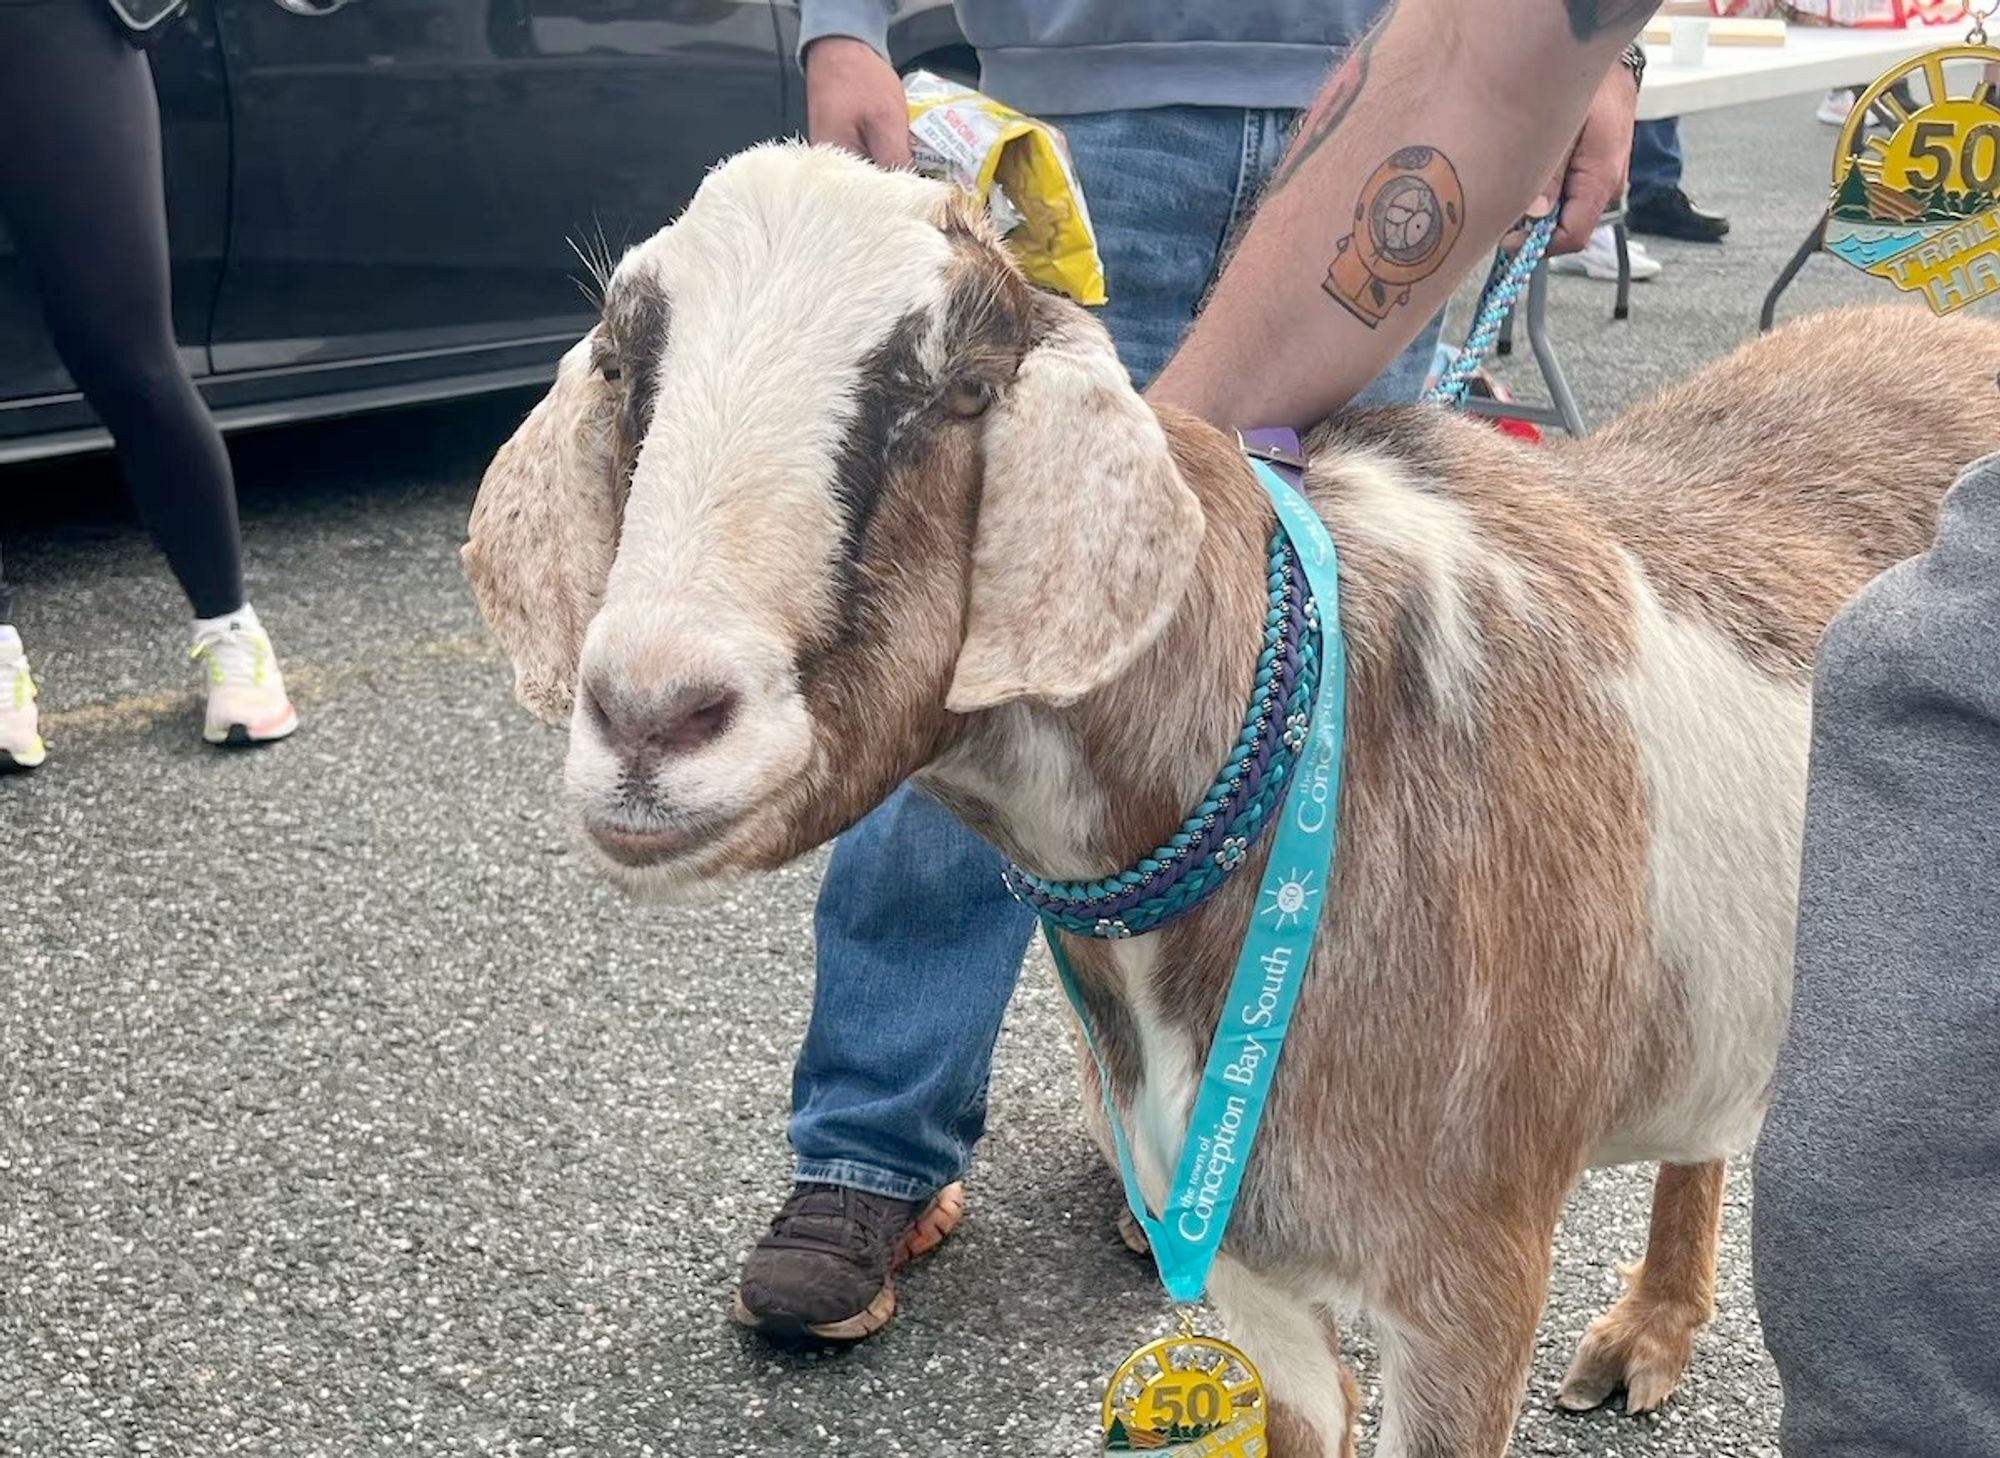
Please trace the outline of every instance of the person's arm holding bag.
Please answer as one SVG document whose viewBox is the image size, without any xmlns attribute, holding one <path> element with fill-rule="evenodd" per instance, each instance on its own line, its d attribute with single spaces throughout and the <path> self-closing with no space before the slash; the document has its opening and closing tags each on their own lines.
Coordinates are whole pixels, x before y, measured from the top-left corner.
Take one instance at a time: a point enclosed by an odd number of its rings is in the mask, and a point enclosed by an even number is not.
<svg viewBox="0 0 2000 1458">
<path fill-rule="evenodd" d="M 906 167 L 911 161 L 908 112 L 903 85 L 887 56 L 892 0 L 801 0 L 801 57 L 805 75 L 809 140 L 848 148 L 886 167 Z"/>
</svg>

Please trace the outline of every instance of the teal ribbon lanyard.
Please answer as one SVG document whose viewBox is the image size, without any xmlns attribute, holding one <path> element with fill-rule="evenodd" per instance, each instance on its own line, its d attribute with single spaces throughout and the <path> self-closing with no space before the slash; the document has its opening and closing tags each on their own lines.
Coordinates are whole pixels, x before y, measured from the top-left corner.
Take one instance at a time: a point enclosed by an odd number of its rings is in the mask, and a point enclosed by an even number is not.
<svg viewBox="0 0 2000 1458">
<path fill-rule="evenodd" d="M 1161 1216 L 1151 1215 L 1140 1190 L 1128 1142 L 1112 1098 L 1110 1080 L 1075 977 L 1054 925 L 1042 925 L 1061 981 L 1097 1061 L 1099 1081 L 1131 1212 L 1147 1235 L 1163 1283 L 1174 1302 L 1198 1302 L 1233 1209 L 1244 1165 L 1254 1142 L 1328 892 L 1336 840 L 1345 722 L 1346 659 L 1339 618 L 1337 552 L 1324 524 L 1295 490 L 1262 461 L 1250 462 L 1292 541 L 1316 604 L 1322 644 L 1320 675 L 1307 746 L 1292 773 L 1260 891 L 1190 1118 L 1181 1154 Z"/>
</svg>

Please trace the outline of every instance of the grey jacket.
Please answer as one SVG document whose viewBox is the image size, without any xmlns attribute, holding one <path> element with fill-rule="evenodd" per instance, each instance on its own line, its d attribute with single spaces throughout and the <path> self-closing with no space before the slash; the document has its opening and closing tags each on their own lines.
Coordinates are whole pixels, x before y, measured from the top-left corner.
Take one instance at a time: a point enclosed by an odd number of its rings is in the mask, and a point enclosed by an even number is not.
<svg viewBox="0 0 2000 1458">
<path fill-rule="evenodd" d="M 1021 111 L 1044 116 L 1182 104 L 1251 107 L 1302 107 L 1309 103 L 1339 53 L 1358 39 L 1383 6 L 1383 0 L 954 0 L 960 27 L 981 57 L 983 90 Z M 887 29 L 896 0 L 801 0 L 801 46 L 827 34 L 856 37 L 886 53 Z"/>
</svg>

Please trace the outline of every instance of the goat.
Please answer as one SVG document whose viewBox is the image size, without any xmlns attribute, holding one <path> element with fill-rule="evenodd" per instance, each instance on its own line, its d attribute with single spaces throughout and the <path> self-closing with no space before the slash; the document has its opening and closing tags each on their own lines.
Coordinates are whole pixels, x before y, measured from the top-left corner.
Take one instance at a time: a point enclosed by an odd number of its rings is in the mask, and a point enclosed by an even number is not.
<svg viewBox="0 0 2000 1458">
<path fill-rule="evenodd" d="M 1350 674 L 1340 850 L 1313 961 L 1209 1294 L 1268 1382 L 1273 1454 L 1350 1454 L 1358 1402 L 1328 1312 L 1358 1305 L 1380 1335 L 1383 1452 L 1401 1458 L 1503 1453 L 1522 1397 L 1563 1200 L 1586 1166 L 1660 1161 L 1649 1248 L 1622 1298 L 1585 1334 L 1560 1399 L 1654 1409 L 1675 1389 L 1711 1308 L 1725 1162 L 1754 1136 L 1788 1008 L 1813 652 L 1831 615 L 1874 574 L 1927 546 L 1942 496 L 1962 465 L 2000 446 L 2000 327 L 1882 307 L 1790 324 L 1580 440 L 1537 449 L 1428 407 L 1346 414 L 1309 437 L 1308 496 L 1338 544 Z M 1096 320 L 1026 284 L 987 225 L 933 183 L 811 147 L 770 144 L 716 169 L 677 221 L 626 254 L 608 283 L 603 314 L 482 482 L 464 555 L 482 612 L 513 660 L 522 703 L 569 730 L 565 797 L 595 868 L 634 895 L 680 897 L 792 860 L 841 832 L 911 776 L 1021 865 L 1049 877 L 1101 878 L 1162 839 L 1206 785 L 1237 730 L 1263 622 L 1269 503 L 1225 434 L 1135 394 Z M 1194 914 L 1146 937 L 1068 943 L 1146 1196 L 1158 1209 L 1263 868 L 1259 854 Z M 1086 1059 L 1084 1109 L 1101 1147 L 1106 1129 Z"/>
</svg>

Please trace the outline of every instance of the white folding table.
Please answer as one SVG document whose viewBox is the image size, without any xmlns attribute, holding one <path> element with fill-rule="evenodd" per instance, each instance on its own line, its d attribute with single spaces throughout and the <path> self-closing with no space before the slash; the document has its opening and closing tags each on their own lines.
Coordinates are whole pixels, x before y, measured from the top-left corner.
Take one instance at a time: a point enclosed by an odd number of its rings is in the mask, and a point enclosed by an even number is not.
<svg viewBox="0 0 2000 1458">
<path fill-rule="evenodd" d="M 1676 66 L 1667 45 L 1647 45 L 1647 66 L 1636 113 L 1639 120 L 1653 120 L 1866 84 L 1892 65 L 1962 38 L 1965 22 L 1949 25 L 1914 25 L 1906 29 L 1836 29 L 1788 26 L 1784 45 L 1709 45 L 1700 66 Z"/>
</svg>

